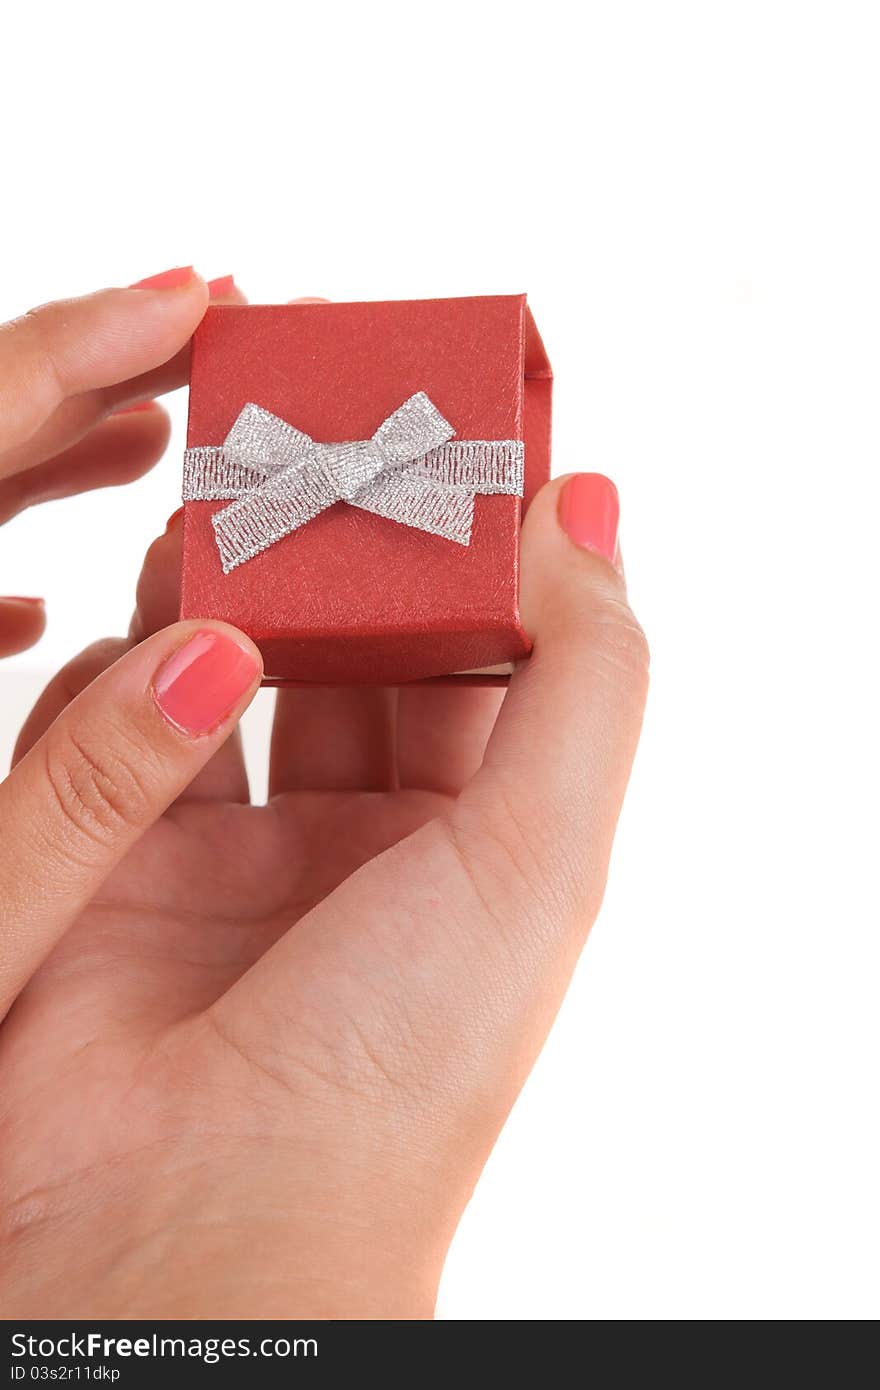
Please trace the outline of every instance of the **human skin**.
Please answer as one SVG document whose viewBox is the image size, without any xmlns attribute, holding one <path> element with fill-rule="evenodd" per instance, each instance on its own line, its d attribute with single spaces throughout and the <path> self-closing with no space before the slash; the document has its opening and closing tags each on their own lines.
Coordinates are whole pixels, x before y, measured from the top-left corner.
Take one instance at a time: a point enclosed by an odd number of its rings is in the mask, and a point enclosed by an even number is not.
<svg viewBox="0 0 880 1390">
<path fill-rule="evenodd" d="M 129 637 L 97 643 L 53 679 L 24 727 L 0 800 L 0 1301 L 6 1318 L 431 1317 L 445 1252 L 481 1169 L 547 1034 L 602 897 L 612 839 L 638 737 L 647 684 L 646 642 L 628 606 L 616 543 L 616 493 L 596 474 L 552 481 L 533 502 L 523 527 L 521 611 L 535 648 L 506 691 L 441 689 L 281 691 L 273 728 L 269 804 L 251 806 L 235 723 L 259 684 L 259 655 L 244 636 L 216 623 L 174 623 L 181 526 L 176 518 L 146 556 Z M 206 285 L 193 275 L 170 289 L 120 290 L 40 311 L 0 330 L 0 516 L 38 499 L 138 476 L 165 448 L 168 421 L 159 406 L 110 415 L 186 381 L 188 339 L 209 300 Z M 43 623 L 0 602 L 0 651 L 26 646 Z"/>
</svg>

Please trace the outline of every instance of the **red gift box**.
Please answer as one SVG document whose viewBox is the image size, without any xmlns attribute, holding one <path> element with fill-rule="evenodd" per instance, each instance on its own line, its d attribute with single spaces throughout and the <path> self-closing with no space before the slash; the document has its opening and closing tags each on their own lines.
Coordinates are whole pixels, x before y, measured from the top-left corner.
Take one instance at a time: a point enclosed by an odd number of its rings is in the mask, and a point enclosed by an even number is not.
<svg viewBox="0 0 880 1390">
<path fill-rule="evenodd" d="M 318 442 L 365 440 L 409 397 L 423 391 L 454 429 L 456 441 L 525 441 L 525 496 L 476 495 L 470 544 L 461 544 L 339 501 L 225 574 L 211 519 L 229 502 L 193 499 L 185 503 L 181 617 L 224 619 L 249 634 L 262 651 L 268 684 L 397 684 L 505 667 L 531 650 L 517 613 L 520 510 L 549 475 L 551 370 L 524 296 L 496 296 L 446 300 L 274 306 L 218 306 L 208 310 L 193 339 L 187 448 L 222 445 L 243 407 L 252 401 Z"/>
</svg>

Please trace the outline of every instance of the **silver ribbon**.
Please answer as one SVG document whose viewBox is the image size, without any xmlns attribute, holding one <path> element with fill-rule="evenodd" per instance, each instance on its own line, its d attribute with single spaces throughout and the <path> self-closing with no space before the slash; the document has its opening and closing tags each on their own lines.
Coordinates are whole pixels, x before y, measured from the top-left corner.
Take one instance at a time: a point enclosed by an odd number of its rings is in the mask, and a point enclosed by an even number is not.
<svg viewBox="0 0 880 1390">
<path fill-rule="evenodd" d="M 224 574 L 249 560 L 341 500 L 372 513 L 464 545 L 470 544 L 475 494 L 523 495 L 524 448 L 522 441 L 453 441 L 454 431 L 424 392 L 417 392 L 383 422 L 369 440 L 322 444 L 253 402 L 245 405 L 222 445 L 188 448 L 184 456 L 184 501 L 233 499 L 232 504 L 216 513 L 212 519 Z"/>
</svg>

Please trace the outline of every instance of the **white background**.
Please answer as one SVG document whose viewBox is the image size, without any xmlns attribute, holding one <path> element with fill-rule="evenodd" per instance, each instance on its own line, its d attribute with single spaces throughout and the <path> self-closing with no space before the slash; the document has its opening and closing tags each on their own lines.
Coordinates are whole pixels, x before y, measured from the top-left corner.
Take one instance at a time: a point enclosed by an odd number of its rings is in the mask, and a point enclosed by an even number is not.
<svg viewBox="0 0 880 1390">
<path fill-rule="evenodd" d="M 620 833 L 607 901 L 553 1035 L 488 1166 L 450 1255 L 439 1307 L 446 1318 L 808 1318 L 876 1316 L 877 1182 L 877 585 L 880 246 L 876 8 L 848 3 L 605 3 L 285 4 L 11 6 L 4 15 L 0 123 L 3 132 L 0 319 L 42 301 L 192 262 L 209 277 L 232 271 L 255 301 L 315 293 L 343 300 L 527 291 L 557 371 L 555 468 L 604 470 L 621 486 L 623 545 L 633 601 L 653 643 L 654 681 L 645 735 Z M 51 626 L 39 647 L 2 668 L 1 752 L 46 674 L 95 636 L 125 628 L 142 551 L 177 504 L 184 401 L 179 394 L 170 456 L 135 487 L 52 505 L 12 522 L 0 538 L 0 592 L 46 594 Z"/>
</svg>

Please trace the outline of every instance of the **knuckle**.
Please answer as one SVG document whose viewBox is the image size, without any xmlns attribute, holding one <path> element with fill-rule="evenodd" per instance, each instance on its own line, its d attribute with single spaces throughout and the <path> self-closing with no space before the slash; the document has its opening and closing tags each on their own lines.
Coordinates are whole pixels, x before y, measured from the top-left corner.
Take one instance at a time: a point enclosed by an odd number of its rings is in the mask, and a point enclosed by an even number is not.
<svg viewBox="0 0 880 1390">
<path fill-rule="evenodd" d="M 65 374 L 59 361 L 56 348 L 57 309 L 55 305 L 48 304 L 27 311 L 17 318 L 2 326 L 0 333 L 5 341 L 6 352 L 14 366 L 13 377 L 17 379 L 19 388 L 25 387 L 35 409 L 46 411 L 65 395 Z"/>
<path fill-rule="evenodd" d="M 58 811 L 75 836 L 101 846 L 110 844 L 127 831 L 143 828 L 149 821 L 149 800 L 144 783 L 111 730 L 73 730 L 60 724 L 51 729 L 46 744 L 46 774 Z"/>
<path fill-rule="evenodd" d="M 53 330 L 55 318 L 55 309 L 53 305 L 45 305 L 27 311 L 18 321 L 31 346 L 33 367 L 36 373 L 46 378 L 60 394 L 64 392 L 64 382 L 54 348 L 55 336 Z"/>
<path fill-rule="evenodd" d="M 643 697 L 647 690 L 650 666 L 650 650 L 646 635 L 625 599 L 614 594 L 604 594 L 593 607 L 588 620 L 590 647 L 594 660 L 617 685 L 622 684 L 637 697 Z"/>
</svg>

